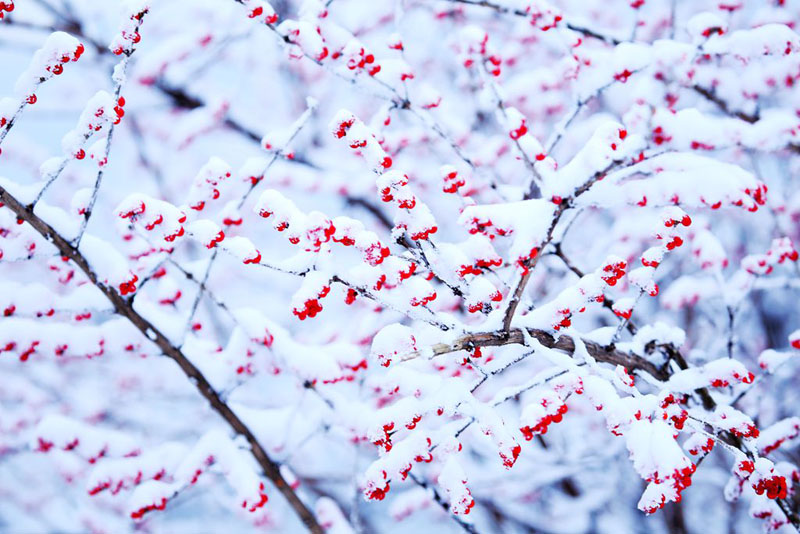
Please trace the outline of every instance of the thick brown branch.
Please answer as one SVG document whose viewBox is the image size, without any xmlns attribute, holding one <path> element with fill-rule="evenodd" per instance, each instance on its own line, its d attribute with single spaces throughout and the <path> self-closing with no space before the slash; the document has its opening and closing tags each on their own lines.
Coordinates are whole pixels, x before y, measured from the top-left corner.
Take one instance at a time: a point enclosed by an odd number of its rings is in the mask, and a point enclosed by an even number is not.
<svg viewBox="0 0 800 534">
<path fill-rule="evenodd" d="M 224 401 L 220 397 L 200 370 L 155 326 L 133 309 L 132 305 L 113 288 L 100 281 L 83 254 L 30 209 L 22 204 L 4 188 L 0 187 L 0 200 L 22 220 L 28 223 L 49 242 L 57 248 L 60 254 L 75 263 L 112 304 L 116 312 L 130 321 L 141 333 L 155 344 L 163 354 L 175 361 L 183 372 L 195 386 L 198 391 L 210 404 L 213 410 L 221 416 L 235 433 L 244 437 L 250 446 L 251 452 L 266 476 L 284 496 L 310 532 L 320 534 L 324 533 L 312 513 L 305 505 L 280 473 L 279 465 L 272 460 L 252 432 Z"/>
<path fill-rule="evenodd" d="M 434 345 L 425 351 L 418 351 L 401 356 L 398 360 L 403 361 L 423 356 L 436 356 L 462 350 L 471 350 L 477 347 L 501 346 L 513 344 L 525 345 L 526 337 L 521 329 L 516 328 L 506 332 L 490 332 L 464 335 L 450 344 L 443 343 Z M 666 372 L 651 362 L 637 355 L 617 350 L 612 350 L 594 342 L 583 340 L 588 353 L 598 361 L 623 366 L 630 371 L 639 371 L 644 372 L 660 380 L 665 380 L 669 377 Z M 528 335 L 536 340 L 547 348 L 561 350 L 570 354 L 575 353 L 575 341 L 571 336 L 563 335 L 556 339 L 547 331 L 536 329 L 527 329 Z"/>
</svg>

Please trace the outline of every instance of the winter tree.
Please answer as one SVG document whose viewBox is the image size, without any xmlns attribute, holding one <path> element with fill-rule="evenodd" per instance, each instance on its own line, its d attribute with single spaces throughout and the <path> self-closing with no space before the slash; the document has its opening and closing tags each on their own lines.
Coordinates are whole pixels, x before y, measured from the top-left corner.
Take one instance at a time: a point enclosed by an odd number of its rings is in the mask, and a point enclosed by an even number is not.
<svg viewBox="0 0 800 534">
<path fill-rule="evenodd" d="M 437 0 L 0 0 L 0 531 L 11 533 L 77 532 L 550 533 L 790 533 L 800 528 L 800 271 L 797 245 L 800 233 L 800 62 L 800 3 L 793 0 Z"/>
</svg>

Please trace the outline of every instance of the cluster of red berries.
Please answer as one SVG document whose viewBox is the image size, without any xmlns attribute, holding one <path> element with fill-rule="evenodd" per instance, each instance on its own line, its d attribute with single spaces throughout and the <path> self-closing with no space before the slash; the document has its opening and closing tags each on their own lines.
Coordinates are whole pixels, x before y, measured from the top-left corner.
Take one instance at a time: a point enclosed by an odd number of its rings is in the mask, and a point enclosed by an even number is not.
<svg viewBox="0 0 800 534">
<path fill-rule="evenodd" d="M 343 120 L 338 123 L 337 128 L 334 132 L 334 135 L 339 139 L 343 138 L 346 135 L 348 130 L 352 127 L 355 122 L 355 118 L 349 118 L 344 120 Z"/>
<path fill-rule="evenodd" d="M 626 68 L 622 71 L 614 74 L 614 79 L 622 83 L 626 83 L 629 77 L 632 76 L 633 72 Z"/>
<path fill-rule="evenodd" d="M 476 259 L 474 263 L 470 265 L 461 265 L 458 270 L 458 275 L 463 278 L 470 274 L 477 276 L 483 273 L 482 269 L 489 269 L 492 267 L 498 267 L 503 264 L 503 260 L 498 256 L 494 257 L 490 257 L 486 259 Z"/>
<path fill-rule="evenodd" d="M 259 17 L 263 14 L 264 10 L 262 6 L 258 6 L 253 8 L 248 15 L 250 19 Z M 265 24 L 270 25 L 275 24 L 278 20 L 278 16 L 276 13 L 272 13 L 265 18 L 264 21 Z"/>
<path fill-rule="evenodd" d="M 520 124 L 517 128 L 511 130 L 509 133 L 510 138 L 515 141 L 519 139 L 523 136 L 528 132 L 525 119 L 523 118 Z"/>
<path fill-rule="evenodd" d="M 420 306 L 424 306 L 433 301 L 437 298 L 437 294 L 434 290 L 426 295 L 420 296 L 415 296 L 410 299 L 410 303 L 412 307 Z"/>
<path fill-rule="evenodd" d="M 775 475 L 768 478 L 762 478 L 755 484 L 753 486 L 754 491 L 759 495 L 765 494 L 770 499 L 786 499 L 788 492 L 787 482 L 784 476 Z"/>
<path fill-rule="evenodd" d="M 118 44 L 112 49 L 113 54 L 118 55 L 124 54 L 129 55 L 132 51 L 134 45 L 140 42 L 141 36 L 138 31 L 138 27 L 141 23 L 144 16 L 148 11 L 148 8 L 145 9 L 137 13 L 131 15 L 130 20 L 134 22 L 133 27 L 133 31 L 129 31 L 125 29 L 122 30 L 119 36 L 123 41 L 121 44 L 116 38 L 115 41 Z"/>
<path fill-rule="evenodd" d="M 395 422 L 390 422 L 386 423 L 382 426 L 382 430 L 384 434 L 383 438 L 378 439 L 373 441 L 373 444 L 377 446 L 382 448 L 384 452 L 389 452 L 392 448 L 393 444 L 391 438 L 394 432 Z M 386 367 L 389 365 L 382 361 L 382 365 Z"/>
<path fill-rule="evenodd" d="M 309 251 L 319 252 L 322 244 L 329 242 L 336 230 L 336 229 L 330 220 L 324 219 L 317 224 L 306 228 L 306 250 Z M 299 243 L 299 238 L 291 238 L 288 240 L 294 244 Z"/>
<path fill-rule="evenodd" d="M 0 1 L 0 21 L 5 17 L 4 11 L 9 13 L 13 11 L 15 7 L 14 0 L 6 0 L 4 1 Z"/>
<path fill-rule="evenodd" d="M 688 449 L 688 452 L 693 455 L 706 454 L 710 452 L 714 447 L 715 443 L 712 438 L 707 438 L 705 442 L 692 447 Z"/>
<path fill-rule="evenodd" d="M 55 75 L 59 75 L 63 73 L 63 65 L 71 61 L 75 62 L 81 57 L 85 50 L 84 44 L 79 44 L 71 56 L 67 54 L 63 55 L 58 62 L 52 65 L 48 65 L 45 69 L 49 72 L 51 72 Z M 36 98 L 35 95 L 31 95 L 28 102 L 32 104 L 36 102 Z M 0 13 L 2 10 L 3 3 L 0 2 Z M 29 101 L 32 97 L 33 102 Z M 13 2 L 12 7 L 13 9 Z"/>
<path fill-rule="evenodd" d="M 147 513 L 151 511 L 158 510 L 165 510 L 167 502 L 167 498 L 162 497 L 160 501 L 140 508 L 136 510 L 131 513 L 131 519 L 140 519 Z"/>
<path fill-rule="evenodd" d="M 627 262 L 623 260 L 616 261 L 612 261 L 607 263 L 602 267 L 601 278 L 604 282 L 610 286 L 615 286 L 617 283 L 625 274 L 627 266 Z"/>
<path fill-rule="evenodd" d="M 619 139 L 622 141 L 626 138 L 628 133 L 626 129 L 619 129 L 618 132 Z M 616 142 L 612 142 L 610 145 L 611 149 L 615 151 L 619 148 Z"/>
<path fill-rule="evenodd" d="M 459 188 L 464 186 L 465 182 L 464 178 L 460 176 L 455 168 L 452 167 L 442 168 L 443 192 L 453 194 L 457 192 Z"/>
<path fill-rule="evenodd" d="M 316 314 L 322 311 L 322 307 L 319 303 L 319 299 L 326 297 L 330 291 L 330 286 L 323 286 L 321 290 L 317 293 L 317 298 L 313 298 L 305 300 L 303 309 L 294 308 L 293 312 L 301 321 L 308 317 L 312 318 L 316 316 Z"/>
<path fill-rule="evenodd" d="M 487 236 L 489 239 L 493 239 L 497 236 L 505 236 L 510 235 L 513 231 L 510 229 L 494 226 L 493 222 L 490 218 L 480 219 L 477 217 L 473 217 L 468 223 L 469 227 L 468 232 L 473 235 L 480 233 Z"/>
<path fill-rule="evenodd" d="M 520 431 L 528 442 L 533 439 L 534 435 L 546 434 L 548 430 L 549 425 L 553 423 L 559 423 L 563 420 L 563 415 L 567 413 L 568 409 L 567 404 L 562 404 L 558 409 L 557 413 L 553 415 L 546 415 L 538 422 L 532 426 L 527 425 L 520 428 Z"/>
<path fill-rule="evenodd" d="M 526 9 L 530 16 L 530 25 L 538 27 L 543 31 L 547 31 L 556 27 L 563 19 L 562 15 L 551 13 L 548 9 L 548 12 L 544 13 L 540 11 L 532 11 L 533 6 L 529 5 Z"/>
<path fill-rule="evenodd" d="M 759 429 L 754 425 L 749 423 L 745 423 L 739 426 L 731 428 L 730 431 L 733 434 L 740 437 L 751 438 L 757 438 L 760 433 Z"/>
<path fill-rule="evenodd" d="M 126 103 L 125 97 L 120 96 L 117 101 L 117 105 L 113 108 L 118 118 L 113 122 L 117 125 L 125 114 L 124 107 Z M 96 130 L 98 129 L 100 128 L 96 128 Z"/>
<path fill-rule="evenodd" d="M 778 449 L 785 441 L 793 439 L 800 435 L 800 424 L 794 424 L 791 430 L 788 435 L 784 435 L 779 438 L 772 443 L 765 445 L 761 445 L 759 446 L 761 453 L 766 455 L 773 451 Z"/>
<path fill-rule="evenodd" d="M 221 229 L 207 244 L 206 242 L 206 247 L 209 249 L 214 248 L 220 243 L 224 240 L 225 236 L 224 232 Z"/>
<path fill-rule="evenodd" d="M 265 492 L 265 487 L 263 483 L 260 483 L 259 490 L 259 501 L 255 502 L 248 507 L 248 503 L 245 499 L 242 503 L 242 508 L 246 508 L 250 512 L 254 512 L 258 509 L 263 507 L 268 501 L 268 497 Z"/>
<path fill-rule="evenodd" d="M 349 70 L 365 69 L 370 76 L 374 76 L 380 72 L 381 66 L 375 62 L 375 58 L 373 54 L 368 52 L 362 47 L 361 47 L 358 53 L 353 55 L 348 59 L 347 64 Z M 334 59 L 338 57 L 338 53 L 334 55 Z"/>
<path fill-rule="evenodd" d="M 122 296 L 136 292 L 136 283 L 139 279 L 135 273 L 133 273 L 130 279 L 126 281 L 119 284 L 119 291 Z"/>
<path fill-rule="evenodd" d="M 736 372 L 733 372 L 732 375 L 733 378 L 740 381 L 741 383 L 750 384 L 754 381 L 755 376 L 751 371 L 746 375 L 742 375 Z M 711 379 L 710 386 L 717 388 L 728 387 L 730 384 L 729 380 L 721 377 Z"/>
<path fill-rule="evenodd" d="M 362 252 L 363 252 L 366 260 L 371 266 L 376 266 L 382 263 L 386 257 L 390 256 L 391 253 L 389 248 L 380 243 L 380 241 L 376 241 L 363 248 Z"/>
<path fill-rule="evenodd" d="M 433 226 L 421 229 L 421 230 L 411 233 L 410 236 L 411 240 L 415 241 L 428 240 L 430 236 L 438 231 L 438 226 L 434 225 Z M 403 228 L 408 228 L 404 225 L 400 224 L 396 226 Z"/>
<path fill-rule="evenodd" d="M 500 454 L 499 452 L 503 464 L 506 469 L 511 469 L 515 463 L 519 456 L 521 452 L 521 446 L 515 443 L 510 450 L 510 455 L 505 453 L 501 448 Z M 465 513 L 469 513 L 469 508 L 471 508 L 474 502 L 470 505 Z"/>
<path fill-rule="evenodd" d="M 383 500 L 388 493 L 390 489 L 390 484 L 387 479 L 384 486 L 379 488 L 374 488 L 366 495 L 369 500 Z M 385 479 L 386 474 L 384 470 L 383 474 Z"/>
<path fill-rule="evenodd" d="M 629 320 L 631 318 L 633 309 L 629 306 L 624 308 L 619 307 L 615 304 L 612 309 L 615 315 L 625 320 Z"/>
<path fill-rule="evenodd" d="M 653 129 L 652 135 L 653 141 L 656 145 L 660 145 L 664 143 L 672 140 L 671 136 L 666 135 L 662 126 L 658 126 Z"/>
<path fill-rule="evenodd" d="M 676 227 L 680 224 L 686 227 L 690 226 L 692 222 L 691 217 L 687 214 L 680 219 L 677 219 L 669 217 L 664 221 L 664 226 L 668 228 Z"/>
<path fill-rule="evenodd" d="M 475 303 L 468 305 L 468 311 L 471 313 L 475 313 L 483 311 L 491 312 L 492 308 L 491 303 L 485 303 L 480 301 Z M 496 291 L 490 295 L 489 300 L 492 302 L 501 302 L 503 298 L 502 295 L 499 291 Z"/>
<path fill-rule="evenodd" d="M 691 478 L 697 467 L 693 464 L 690 465 L 682 469 L 677 469 L 670 478 L 673 480 L 673 487 L 676 491 L 677 494 L 674 500 L 678 504 L 682 498 L 681 492 L 692 484 Z M 654 503 L 650 506 L 646 507 L 644 511 L 648 514 L 652 514 L 659 509 L 663 508 L 666 503 L 665 497 L 663 494 L 659 503 Z M 658 483 L 663 482 L 659 480 L 656 473 L 653 478 L 646 480 Z"/>
</svg>

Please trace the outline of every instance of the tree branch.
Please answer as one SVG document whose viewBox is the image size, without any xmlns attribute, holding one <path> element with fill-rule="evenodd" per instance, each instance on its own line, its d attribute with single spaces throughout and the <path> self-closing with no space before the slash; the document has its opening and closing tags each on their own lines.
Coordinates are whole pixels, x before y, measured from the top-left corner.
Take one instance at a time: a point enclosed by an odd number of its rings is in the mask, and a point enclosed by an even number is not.
<svg viewBox="0 0 800 534">
<path fill-rule="evenodd" d="M 463 4 L 483 7 L 491 9 L 499 13 L 509 14 L 530 19 L 532 15 L 523 10 L 504 6 L 485 0 L 448 0 L 452 3 L 459 3 Z M 620 39 L 606 35 L 586 27 L 567 21 L 566 25 L 569 29 L 580 33 L 585 36 L 597 39 L 612 45 L 617 45 L 622 42 Z"/>
<path fill-rule="evenodd" d="M 424 350 L 412 352 L 397 358 L 398 361 L 405 361 L 425 356 L 433 357 L 462 350 L 471 350 L 477 347 L 503 346 L 512 344 L 525 345 L 526 337 L 522 329 L 516 328 L 506 332 L 502 331 L 468 334 L 457 339 L 451 343 L 444 343 L 436 344 Z M 592 341 L 582 340 L 589 354 L 598 361 L 623 366 L 632 371 L 642 371 L 659 380 L 665 380 L 669 377 L 666 372 L 651 362 L 637 355 L 605 347 Z M 536 329 L 527 329 L 527 334 L 547 348 L 561 350 L 571 354 L 575 352 L 575 341 L 571 336 L 563 335 L 556 339 L 547 331 Z"/>
<path fill-rule="evenodd" d="M 0 185 L 0 200 L 20 219 L 31 225 L 40 235 L 57 248 L 60 254 L 75 263 L 91 282 L 95 286 L 101 291 L 112 304 L 116 313 L 125 318 L 160 349 L 163 354 L 175 361 L 199 392 L 210 404 L 213 410 L 219 414 L 235 433 L 245 438 L 249 445 L 253 456 L 262 469 L 264 474 L 284 496 L 309 531 L 315 534 L 324 533 L 313 514 L 300 499 L 281 474 L 277 463 L 272 460 L 252 432 L 227 404 L 223 401 L 200 370 L 155 326 L 133 309 L 132 305 L 113 288 L 101 282 L 82 253 L 65 239 L 50 225 L 33 213 L 32 209 L 25 206 Z"/>
</svg>

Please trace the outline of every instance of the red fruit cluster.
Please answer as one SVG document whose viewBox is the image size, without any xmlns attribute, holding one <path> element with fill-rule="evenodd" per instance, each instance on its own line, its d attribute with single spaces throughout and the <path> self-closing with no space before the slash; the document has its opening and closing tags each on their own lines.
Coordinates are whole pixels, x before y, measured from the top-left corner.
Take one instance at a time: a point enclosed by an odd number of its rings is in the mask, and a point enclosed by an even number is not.
<svg viewBox="0 0 800 534">
<path fill-rule="evenodd" d="M 465 181 L 464 178 L 459 176 L 457 170 L 453 170 L 443 174 L 442 178 L 444 183 L 443 188 L 443 192 L 453 194 L 457 192 L 459 188 L 465 185 Z"/>
<path fill-rule="evenodd" d="M 625 309 L 613 308 L 613 311 L 615 315 L 626 320 L 628 320 L 631 318 L 633 310 L 629 308 Z"/>
<path fill-rule="evenodd" d="M 62 56 L 59 63 L 52 65 L 48 65 L 46 68 L 47 71 L 51 72 L 55 75 L 59 75 L 63 73 L 63 65 L 61 64 L 71 61 L 77 61 L 84 52 L 84 45 L 79 44 L 72 56 L 66 55 Z M 36 96 L 31 94 L 28 98 L 28 103 L 33 105 L 36 101 Z M 2 16 L 2 2 L 0 2 L 0 19 Z"/>
<path fill-rule="evenodd" d="M 759 205 L 764 205 L 766 202 L 766 195 L 768 188 L 766 184 L 761 184 L 754 190 L 750 190 L 748 187 L 744 192 L 752 198 Z M 751 209 L 751 211 L 755 211 L 757 208 L 755 209 Z"/>
<path fill-rule="evenodd" d="M 119 285 L 119 291 L 122 296 L 136 292 L 136 285 L 135 285 L 138 280 L 138 276 L 136 274 L 132 274 L 132 278 L 130 280 L 123 282 Z"/>
<path fill-rule="evenodd" d="M 119 213 L 120 218 L 130 218 L 132 222 L 136 219 L 136 217 L 144 213 L 146 207 L 144 202 L 140 201 L 137 207 L 132 208 L 128 211 Z"/>
<path fill-rule="evenodd" d="M 697 446 L 691 448 L 687 451 L 693 455 L 697 455 L 702 453 L 705 454 L 709 453 L 713 448 L 715 444 L 714 440 L 710 438 L 707 438 L 706 442 Z"/>
<path fill-rule="evenodd" d="M 553 423 L 559 423 L 563 420 L 563 415 L 567 413 L 568 409 L 567 405 L 563 404 L 558 408 L 558 412 L 554 415 L 546 415 L 537 423 L 533 426 L 525 426 L 520 428 L 520 431 L 528 442 L 533 439 L 534 435 L 545 434 L 547 433 L 549 425 Z"/>
<path fill-rule="evenodd" d="M 800 425 L 795 424 L 792 431 L 787 435 L 785 435 L 774 441 L 774 442 L 767 445 L 761 445 L 760 447 L 762 454 L 768 454 L 773 451 L 778 449 L 785 441 L 792 439 L 800 435 Z"/>
<path fill-rule="evenodd" d="M 249 18 L 257 18 L 263 14 L 263 6 L 258 6 L 251 10 L 251 11 L 248 15 Z M 264 21 L 265 25 L 270 25 L 275 24 L 278 20 L 278 16 L 275 12 L 267 17 Z"/>
<path fill-rule="evenodd" d="M 552 326 L 553 326 L 554 330 L 560 330 L 560 328 L 568 328 L 571 324 L 571 318 L 573 314 L 569 308 L 566 308 L 558 310 L 558 316 Z M 581 308 L 578 312 L 585 310 L 585 308 Z"/>
<path fill-rule="evenodd" d="M 754 491 L 759 495 L 766 493 L 766 496 L 770 499 L 786 499 L 788 492 L 787 482 L 784 476 L 775 475 L 771 477 L 760 479 L 757 484 L 753 484 Z"/>
<path fill-rule="evenodd" d="M 489 269 L 492 267 L 498 267 L 502 265 L 503 261 L 498 255 L 498 257 L 485 259 L 477 259 L 473 265 L 460 265 L 458 272 L 459 276 L 463 278 L 470 273 L 477 276 L 483 273 L 482 269 Z"/>
<path fill-rule="evenodd" d="M 735 371 L 732 375 L 733 378 L 743 383 L 747 384 L 751 384 L 754 380 L 755 376 L 751 371 L 746 375 L 741 375 Z M 715 378 L 710 382 L 710 386 L 718 388 L 723 387 L 727 387 L 730 385 L 729 381 L 723 378 Z"/>
<path fill-rule="evenodd" d="M 545 19 L 545 14 L 539 11 L 535 11 L 531 12 L 532 7 L 529 7 L 525 10 L 531 14 L 530 24 L 533 26 L 537 26 L 543 31 L 547 31 L 550 29 L 555 28 L 560 21 L 564 19 L 562 16 L 557 14 L 553 16 L 551 23 L 540 23 L 540 19 Z"/>
<path fill-rule="evenodd" d="M 655 268 L 659 266 L 660 265 L 660 261 L 656 260 L 649 260 L 642 256 L 641 259 L 641 263 L 646 267 L 650 267 Z"/>
<path fill-rule="evenodd" d="M 605 264 L 602 269 L 601 279 L 610 286 L 615 286 L 619 279 L 625 275 L 625 271 L 627 267 L 627 262 L 623 260 L 617 262 Z"/>
<path fill-rule="evenodd" d="M 355 289 L 349 288 L 348 287 L 347 293 L 345 298 L 345 302 L 348 306 L 354 303 L 356 299 L 357 295 L 357 291 Z"/>
<path fill-rule="evenodd" d="M 318 252 L 320 249 L 322 244 L 328 242 L 334 234 L 336 230 L 333 224 L 326 219 L 322 224 L 306 229 L 306 239 L 307 245 L 306 250 Z"/>
<path fill-rule="evenodd" d="M 706 151 L 714 150 L 715 146 L 711 144 L 705 143 L 699 141 L 693 140 L 691 143 L 691 149 L 696 150 L 708 150 Z"/>
<path fill-rule="evenodd" d="M 519 444 L 515 444 L 511 449 L 511 454 L 510 456 L 501 451 L 500 454 L 503 464 L 507 469 L 511 469 L 515 463 L 518 458 L 521 451 L 521 447 Z M 469 509 L 475 504 L 473 500 L 468 507 L 465 513 L 469 513 Z"/>
<path fill-rule="evenodd" d="M 5 17 L 4 11 L 9 13 L 13 11 L 15 7 L 14 0 L 5 0 L 4 2 L 0 0 L 0 21 Z"/>
<path fill-rule="evenodd" d="M 351 126 L 352 127 L 355 122 L 355 118 L 349 118 L 338 123 L 335 133 L 334 131 L 335 136 L 339 139 L 344 138 Z"/>
<path fill-rule="evenodd" d="M 374 76 L 381 71 L 381 66 L 375 63 L 375 58 L 373 54 L 368 52 L 362 47 L 357 55 L 355 55 L 348 59 L 347 66 L 349 70 L 364 69 L 367 71 L 370 76 Z"/>
<path fill-rule="evenodd" d="M 676 430 L 682 430 L 688 417 L 688 411 L 681 409 L 675 414 L 668 416 L 673 425 Z M 668 415 L 665 411 L 663 418 L 667 419 Z"/>
<path fill-rule="evenodd" d="M 410 237 L 413 241 L 428 240 L 430 236 L 438 231 L 438 227 L 434 225 L 433 227 L 423 229 L 417 232 L 411 233 Z"/>
<path fill-rule="evenodd" d="M 471 313 L 476 313 L 482 311 L 488 307 L 488 311 L 491 311 L 492 308 L 490 304 L 482 302 L 478 302 L 468 306 L 468 311 Z M 503 297 L 499 291 L 497 291 L 490 296 L 490 302 L 501 302 Z"/>
<path fill-rule="evenodd" d="M 431 302 L 435 300 L 437 296 L 435 291 L 427 295 L 420 297 L 413 297 L 409 300 L 412 307 L 420 306 L 424 306 Z"/>
<path fill-rule="evenodd" d="M 27 361 L 32 354 L 36 351 L 36 347 L 41 343 L 38 341 L 33 341 L 29 347 L 25 351 L 21 352 L 19 357 L 20 361 Z"/>
<path fill-rule="evenodd" d="M 383 425 L 382 430 L 384 434 L 384 437 L 377 440 L 373 441 L 373 444 L 377 446 L 382 448 L 384 452 L 389 452 L 392 448 L 392 443 L 391 438 L 395 426 L 394 422 L 390 422 Z M 388 366 L 388 364 L 383 366 Z"/>
<path fill-rule="evenodd" d="M 756 426 L 751 424 L 744 424 L 744 429 L 738 428 L 731 428 L 730 430 L 732 434 L 742 437 L 751 438 L 756 438 L 759 436 L 760 432 Z"/>
<path fill-rule="evenodd" d="M 368 263 L 373 266 L 377 266 L 383 262 L 384 258 L 388 257 L 391 253 L 389 248 L 384 246 L 378 241 L 371 244 L 363 250 L 363 252 Z"/>
<path fill-rule="evenodd" d="M 167 498 L 162 498 L 160 502 L 145 506 L 131 513 L 131 519 L 140 519 L 147 513 L 151 511 L 158 510 L 163 510 L 166 508 Z"/>
<path fill-rule="evenodd" d="M 322 307 L 319 303 L 319 299 L 326 297 L 330 291 L 330 286 L 323 286 L 323 287 L 318 294 L 317 298 L 307 299 L 304 303 L 304 309 L 293 308 L 293 312 L 301 321 L 308 317 L 312 318 L 316 316 L 316 314 L 322 311 Z"/>
<path fill-rule="evenodd" d="M 366 495 L 369 500 L 383 500 L 389 491 L 390 487 L 389 481 L 387 480 L 383 488 L 375 488 Z M 385 477 L 385 471 L 384 474 Z"/>
<path fill-rule="evenodd" d="M 488 218 L 484 220 L 475 217 L 468 223 L 469 227 L 469 233 L 474 235 L 480 233 L 490 238 L 488 239 L 493 239 L 497 236 L 506 236 L 511 234 L 513 230 L 494 226 L 493 221 Z"/>
<path fill-rule="evenodd" d="M 750 460 L 743 460 L 738 464 L 737 469 L 740 473 L 748 475 L 753 473 L 755 468 L 754 462 Z"/>
<path fill-rule="evenodd" d="M 516 260 L 515 264 L 522 269 L 522 276 L 526 275 L 529 271 L 529 265 L 532 260 L 538 255 L 539 251 L 538 247 L 533 247 L 530 251 L 527 256 L 521 256 Z M 498 231 L 498 235 L 501 235 Z"/>
<path fill-rule="evenodd" d="M 509 133 L 510 139 L 517 140 L 526 134 L 528 131 L 524 118 L 518 128 L 512 129 Z"/>
<path fill-rule="evenodd" d="M 653 141 L 656 145 L 660 145 L 664 143 L 672 140 L 672 136 L 667 136 L 664 132 L 663 127 L 659 126 L 653 129 Z"/>
<path fill-rule="evenodd" d="M 668 228 L 673 227 L 677 227 L 679 223 L 686 227 L 691 226 L 692 220 L 688 214 L 683 216 L 680 220 L 676 219 L 670 218 L 664 221 L 664 226 Z"/>
<path fill-rule="evenodd" d="M 138 24 L 140 24 L 144 15 L 149 11 L 146 7 L 143 11 L 131 15 L 130 19 L 133 20 L 138 21 L 137 26 L 132 33 L 122 29 L 121 35 L 122 39 L 128 42 L 118 46 L 112 50 L 113 54 L 118 55 L 125 54 L 129 56 L 134 45 L 140 42 L 141 36 L 138 31 Z"/>
<path fill-rule="evenodd" d="M 225 236 L 224 232 L 223 231 L 219 231 L 206 246 L 209 249 L 216 247 L 218 243 L 222 242 L 224 240 Z"/>
<path fill-rule="evenodd" d="M 259 492 L 259 500 L 248 507 L 248 504 L 246 500 L 242 502 L 242 507 L 247 509 L 250 512 L 254 512 L 258 509 L 262 507 L 266 504 L 268 500 L 268 496 L 264 492 L 265 488 L 263 483 L 260 483 Z"/>
<path fill-rule="evenodd" d="M 491 55 L 486 58 L 485 65 L 489 73 L 496 77 L 501 74 L 501 67 L 502 61 L 500 57 L 495 55 Z M 524 132 L 517 137 L 512 137 L 512 139 L 517 139 L 519 136 L 524 135 Z M 527 131 L 527 129 L 524 130 Z"/>
<path fill-rule="evenodd" d="M 622 71 L 614 74 L 614 79 L 622 83 L 626 83 L 629 77 L 634 73 L 629 70 L 627 68 Z"/>
<path fill-rule="evenodd" d="M 117 101 L 117 106 L 114 107 L 114 110 L 118 118 L 114 121 L 114 124 L 118 124 L 125 115 L 124 107 L 126 102 L 124 97 L 120 96 Z"/>
</svg>

